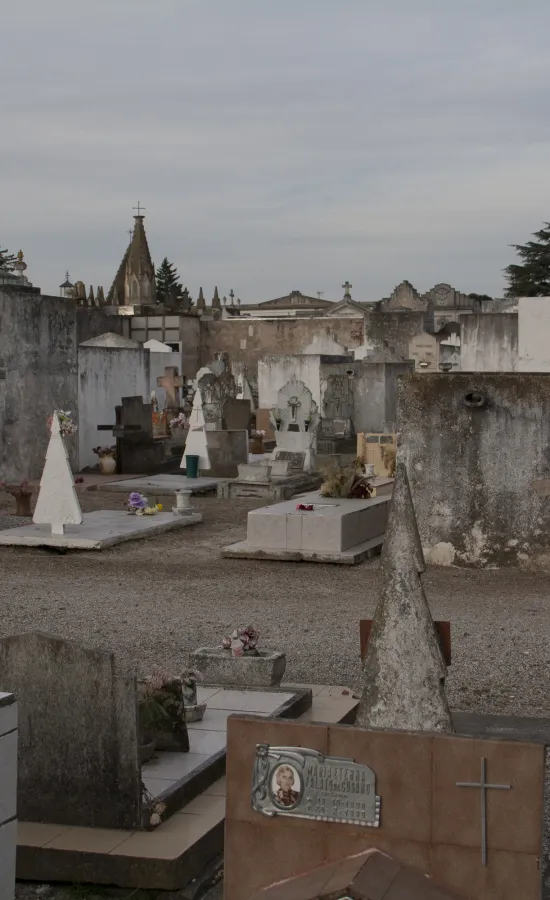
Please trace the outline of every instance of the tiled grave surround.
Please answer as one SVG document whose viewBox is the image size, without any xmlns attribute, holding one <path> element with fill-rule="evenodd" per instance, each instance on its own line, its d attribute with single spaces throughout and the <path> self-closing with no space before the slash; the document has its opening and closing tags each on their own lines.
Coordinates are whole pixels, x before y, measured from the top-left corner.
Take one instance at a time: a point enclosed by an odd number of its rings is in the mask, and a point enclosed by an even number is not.
<svg viewBox="0 0 550 900">
<path fill-rule="evenodd" d="M 540 868 L 544 773 L 544 746 L 497 740 L 481 740 L 451 736 L 360 730 L 348 726 L 265 721 L 249 717 L 232 717 L 228 723 L 227 792 L 225 843 L 225 900 L 248 900 L 261 888 L 311 867 L 375 847 L 389 854 L 403 864 L 416 866 L 470 900 L 535 900 L 540 897 Z M 251 809 L 250 788 L 256 744 L 265 742 L 277 746 L 303 746 L 334 756 L 342 756 L 370 766 L 376 774 L 376 789 L 381 798 L 381 826 L 377 829 L 280 817 L 270 819 Z M 488 782 L 513 785 L 511 791 L 491 790 L 487 792 L 488 865 L 481 865 L 481 790 L 455 786 L 458 781 L 479 782 L 481 757 L 487 757 Z"/>
<path fill-rule="evenodd" d="M 223 848 L 223 823 L 225 815 L 225 777 L 223 777 L 151 832 L 18 822 L 17 874 L 20 879 L 63 881 L 173 890 L 182 887 L 199 873 Z M 299 692 L 310 686 L 287 685 L 288 691 L 243 691 L 198 686 L 198 702 L 207 702 L 204 720 L 188 724 L 191 753 L 161 753 L 142 769 L 149 790 L 158 796 L 210 759 L 218 747 L 225 748 L 227 717 L 236 712 L 252 713 L 258 716 L 270 716 L 290 701 Z M 319 687 L 312 690 L 321 702 L 312 707 L 315 717 L 329 716 L 329 721 L 338 721 L 357 705 L 349 693 L 342 698 L 342 689 Z M 337 703 L 338 692 L 344 703 Z M 305 715 L 313 714 L 310 708 Z"/>
<path fill-rule="evenodd" d="M 4 900 L 13 900 L 15 880 L 16 839 L 17 826 L 16 817 L 17 759 L 17 705 L 13 694 L 0 692 L 0 897 Z"/>
</svg>

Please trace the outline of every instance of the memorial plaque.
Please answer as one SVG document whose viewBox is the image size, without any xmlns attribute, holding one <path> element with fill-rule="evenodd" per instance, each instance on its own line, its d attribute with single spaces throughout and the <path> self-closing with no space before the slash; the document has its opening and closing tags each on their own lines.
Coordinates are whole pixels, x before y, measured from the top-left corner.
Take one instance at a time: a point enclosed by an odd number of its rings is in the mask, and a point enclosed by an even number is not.
<svg viewBox="0 0 550 900">
<path fill-rule="evenodd" d="M 305 452 L 295 452 L 284 450 L 277 450 L 275 452 L 274 461 L 279 462 L 285 462 L 289 463 L 290 469 L 293 471 L 298 470 L 303 472 L 305 461 Z"/>
<path fill-rule="evenodd" d="M 380 827 L 380 797 L 376 795 L 376 777 L 374 771 L 366 765 L 355 763 L 352 759 L 326 756 L 317 751 L 298 747 L 274 747 L 267 744 L 258 744 L 256 750 L 252 795 L 252 805 L 255 810 L 269 817 L 282 815 L 328 822 L 340 822 L 360 826 Z"/>
</svg>

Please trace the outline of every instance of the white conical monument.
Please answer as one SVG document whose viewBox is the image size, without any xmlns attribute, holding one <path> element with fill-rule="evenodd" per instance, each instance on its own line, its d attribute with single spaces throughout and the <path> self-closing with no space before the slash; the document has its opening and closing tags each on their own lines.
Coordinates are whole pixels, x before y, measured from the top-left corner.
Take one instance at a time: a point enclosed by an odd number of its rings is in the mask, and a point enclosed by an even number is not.
<svg viewBox="0 0 550 900">
<path fill-rule="evenodd" d="M 54 411 L 52 419 L 51 434 L 40 484 L 40 490 L 32 521 L 36 524 L 50 524 L 52 535 L 64 535 L 64 525 L 73 524 L 77 525 L 82 524 L 83 518 L 66 449 L 61 433 L 58 413 Z"/>
<path fill-rule="evenodd" d="M 208 452 L 205 423 L 202 401 L 201 391 L 197 388 L 193 400 L 193 407 L 190 416 L 188 433 L 183 456 L 180 464 L 180 468 L 186 468 L 186 456 L 195 455 L 199 457 L 199 470 L 205 470 L 210 469 L 210 460 Z"/>
<path fill-rule="evenodd" d="M 381 598 L 376 609 L 364 664 L 363 692 L 355 724 L 360 727 L 417 731 L 451 732 L 453 728 L 445 691 L 446 668 L 421 580 L 425 564 L 405 465 L 398 463 L 392 501 L 385 535 L 382 562 L 384 586 Z"/>
</svg>

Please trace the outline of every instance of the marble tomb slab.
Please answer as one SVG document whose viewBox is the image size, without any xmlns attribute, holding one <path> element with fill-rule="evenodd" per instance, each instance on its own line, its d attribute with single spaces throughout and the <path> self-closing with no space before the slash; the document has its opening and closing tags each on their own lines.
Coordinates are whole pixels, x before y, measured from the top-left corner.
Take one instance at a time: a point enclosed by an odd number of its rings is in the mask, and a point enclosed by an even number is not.
<svg viewBox="0 0 550 900">
<path fill-rule="evenodd" d="M 247 540 L 224 548 L 222 555 L 227 557 L 334 562 L 353 564 L 361 561 L 381 548 L 385 531 L 388 511 L 391 495 L 387 494 L 364 500 L 355 500 L 336 498 L 324 498 L 316 491 L 299 496 L 292 500 L 251 511 L 248 515 Z M 315 508 L 310 511 L 297 510 L 298 503 L 306 506 L 312 504 Z"/>
<path fill-rule="evenodd" d="M 220 478 L 200 476 L 196 478 L 188 478 L 184 475 L 172 474 L 161 474 L 150 476 L 142 476 L 135 478 L 109 482 L 101 485 L 101 490 L 129 493 L 133 491 L 148 492 L 153 495 L 155 491 L 159 493 L 171 493 L 177 490 L 190 490 L 192 494 L 202 493 L 216 490 L 218 485 L 225 480 Z"/>
<path fill-rule="evenodd" d="M 127 541 L 154 536 L 161 533 L 201 522 L 203 515 L 198 513 L 187 516 L 176 516 L 170 512 L 160 512 L 153 516 L 134 516 L 118 510 L 99 510 L 83 515 L 82 525 L 66 525 L 64 535 L 52 535 L 50 526 L 33 524 L 26 527 L 17 527 L 0 532 L 0 545 L 9 546 L 44 546 L 82 550 L 98 550 Z"/>
</svg>

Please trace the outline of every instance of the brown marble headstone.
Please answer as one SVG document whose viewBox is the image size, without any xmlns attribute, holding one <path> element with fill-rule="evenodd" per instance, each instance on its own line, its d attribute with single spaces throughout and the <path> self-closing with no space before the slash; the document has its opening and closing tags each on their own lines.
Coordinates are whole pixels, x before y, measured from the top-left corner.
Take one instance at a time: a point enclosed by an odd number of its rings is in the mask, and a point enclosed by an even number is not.
<svg viewBox="0 0 550 900">
<path fill-rule="evenodd" d="M 362 729 L 349 726 L 263 720 L 255 717 L 231 716 L 228 720 L 227 781 L 224 900 L 251 900 L 259 890 L 282 880 L 370 849 L 379 849 L 404 866 L 412 866 L 469 900 L 539 900 L 540 896 L 544 770 L 544 745 L 494 739 L 475 739 L 446 734 L 418 733 Z M 375 827 L 279 815 L 268 817 L 252 808 L 251 787 L 258 744 L 268 744 L 274 748 L 301 747 L 369 766 L 376 775 L 375 793 L 380 797 L 380 825 Z M 486 789 L 486 818 L 482 819 L 482 788 L 459 785 L 480 783 L 483 758 L 487 783 L 511 787 Z M 485 863 L 482 854 L 482 820 L 486 827 L 487 850 Z"/>
</svg>

